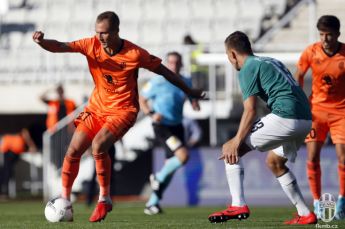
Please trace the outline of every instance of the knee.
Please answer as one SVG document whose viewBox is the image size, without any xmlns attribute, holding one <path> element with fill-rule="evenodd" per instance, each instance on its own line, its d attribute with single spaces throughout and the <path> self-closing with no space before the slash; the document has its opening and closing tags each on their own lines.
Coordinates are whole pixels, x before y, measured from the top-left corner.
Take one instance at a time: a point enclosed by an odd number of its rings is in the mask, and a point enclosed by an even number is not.
<svg viewBox="0 0 345 229">
<path fill-rule="evenodd" d="M 181 158 L 179 158 L 182 163 L 182 164 L 186 164 L 187 163 L 189 159 L 189 155 L 188 154 L 184 154 Z"/>
<path fill-rule="evenodd" d="M 266 164 L 267 166 L 275 175 L 280 174 L 285 172 L 286 168 L 285 163 L 284 161 L 276 160 L 271 158 L 267 158 L 266 160 Z"/>
<path fill-rule="evenodd" d="M 99 141 L 95 141 L 95 139 L 92 143 L 92 153 L 95 157 L 95 155 L 100 155 L 105 152 L 107 152 L 107 149 L 105 149 L 105 144 Z"/>
<path fill-rule="evenodd" d="M 83 152 L 82 152 L 76 147 L 72 145 L 71 144 L 68 148 L 67 153 L 66 151 L 66 156 L 68 156 L 74 158 L 80 158 L 82 156 Z"/>
<path fill-rule="evenodd" d="M 175 153 L 175 155 L 181 162 L 183 164 L 187 163 L 187 162 L 189 158 L 188 152 L 186 148 L 183 147 L 183 148 L 178 149 Z"/>
</svg>

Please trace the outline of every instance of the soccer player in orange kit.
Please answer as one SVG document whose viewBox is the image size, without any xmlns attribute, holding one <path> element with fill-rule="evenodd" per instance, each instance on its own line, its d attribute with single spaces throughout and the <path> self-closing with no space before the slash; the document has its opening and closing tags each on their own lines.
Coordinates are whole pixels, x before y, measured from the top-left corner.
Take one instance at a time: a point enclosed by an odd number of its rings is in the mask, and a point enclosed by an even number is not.
<svg viewBox="0 0 345 229">
<path fill-rule="evenodd" d="M 345 217 L 345 89 L 345 45 L 338 41 L 340 34 L 340 23 L 338 18 L 332 15 L 324 15 L 318 19 L 317 26 L 321 41 L 313 44 L 307 47 L 302 54 L 298 63 L 296 77 L 301 87 L 303 87 L 303 78 L 310 67 L 312 71 L 312 90 L 310 98 L 312 113 L 312 129 L 306 139 L 308 155 L 307 168 L 307 173 L 310 189 L 312 193 L 314 201 L 314 211 L 320 219 L 319 202 L 321 194 L 321 181 L 320 152 L 329 131 L 334 144 L 338 160 L 339 187 L 339 195 L 336 207 L 336 218 L 341 219 Z"/>
<path fill-rule="evenodd" d="M 87 106 L 81 114 L 76 118 L 75 123 L 77 127 L 65 156 L 62 171 L 62 190 L 61 197 L 69 200 L 73 183 L 78 173 L 80 159 L 85 150 L 92 146 L 92 153 L 95 159 L 97 176 L 100 187 L 99 201 L 89 220 L 91 222 L 97 222 L 103 220 L 112 209 L 112 202 L 110 196 L 110 159 L 107 152 L 111 145 L 118 140 L 134 125 L 139 109 L 137 83 L 138 71 L 141 67 L 163 76 L 176 86 L 180 88 L 189 96 L 193 98 L 201 98 L 202 90 L 191 89 L 178 77 L 161 63 L 161 59 L 151 55 L 145 50 L 127 40 L 120 38 L 119 33 L 119 18 L 114 12 L 106 11 L 97 16 L 95 27 L 96 36 L 71 42 L 61 42 L 54 40 L 44 39 L 44 33 L 37 31 L 33 33 L 33 40 L 44 49 L 51 52 L 78 52 L 85 55 L 95 86 Z"/>
</svg>

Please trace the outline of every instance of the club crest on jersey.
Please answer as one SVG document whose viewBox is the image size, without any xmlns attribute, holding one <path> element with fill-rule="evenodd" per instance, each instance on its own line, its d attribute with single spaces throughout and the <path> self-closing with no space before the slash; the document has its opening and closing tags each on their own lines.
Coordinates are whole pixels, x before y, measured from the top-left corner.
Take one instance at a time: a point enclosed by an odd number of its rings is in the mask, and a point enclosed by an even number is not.
<svg viewBox="0 0 345 229">
<path fill-rule="evenodd" d="M 108 84 L 115 85 L 115 83 L 112 76 L 108 74 L 104 74 L 106 75 L 103 75 L 103 77 L 106 81 Z"/>
</svg>

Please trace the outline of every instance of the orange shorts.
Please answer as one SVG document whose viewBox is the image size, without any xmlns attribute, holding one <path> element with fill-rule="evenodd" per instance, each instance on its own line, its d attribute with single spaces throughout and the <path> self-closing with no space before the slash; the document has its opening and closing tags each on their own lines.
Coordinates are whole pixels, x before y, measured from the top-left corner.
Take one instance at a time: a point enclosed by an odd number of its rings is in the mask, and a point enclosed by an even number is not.
<svg viewBox="0 0 345 229">
<path fill-rule="evenodd" d="M 95 114 L 86 110 L 85 110 L 78 115 L 78 117 L 73 121 L 77 128 L 76 131 L 81 131 L 85 133 L 92 139 L 93 139 L 100 129 L 105 127 L 118 139 L 122 138 L 123 136 L 135 123 L 137 115 L 137 112 L 127 111 L 122 111 L 115 113 L 117 114 L 102 116 L 98 116 Z"/>
<path fill-rule="evenodd" d="M 312 128 L 310 132 L 307 136 L 305 142 L 314 142 L 318 141 L 320 142 L 324 142 L 327 136 L 328 132 L 330 132 L 332 140 L 334 144 L 345 144 L 345 114 L 343 115 L 337 114 L 330 112 L 322 110 L 312 110 Z"/>
</svg>

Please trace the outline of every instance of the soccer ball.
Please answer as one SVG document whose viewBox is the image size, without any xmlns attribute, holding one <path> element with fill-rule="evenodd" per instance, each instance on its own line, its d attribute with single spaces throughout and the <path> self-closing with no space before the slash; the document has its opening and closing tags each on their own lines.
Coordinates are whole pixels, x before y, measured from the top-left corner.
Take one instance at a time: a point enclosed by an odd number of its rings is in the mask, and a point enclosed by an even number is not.
<svg viewBox="0 0 345 229">
<path fill-rule="evenodd" d="M 53 199 L 48 202 L 45 208 L 45 215 L 46 219 L 50 222 L 58 222 L 69 221 L 67 222 L 73 221 L 73 210 L 71 202 L 63 198 L 58 197 L 58 198 Z"/>
</svg>

